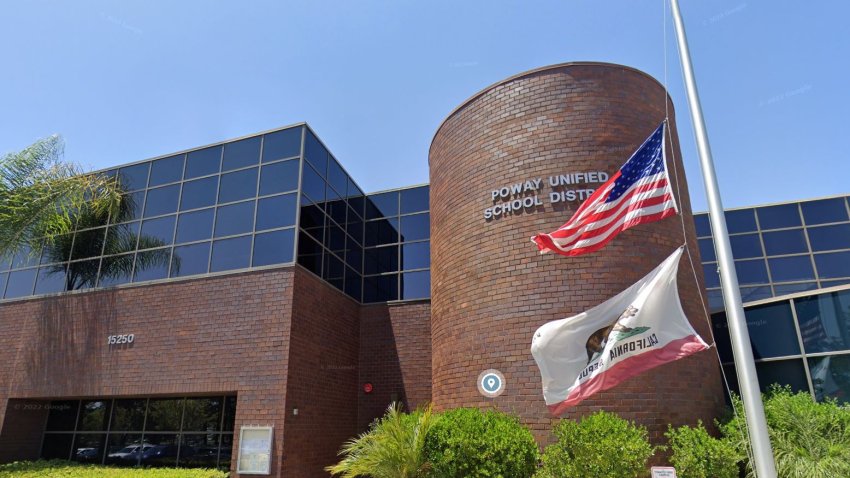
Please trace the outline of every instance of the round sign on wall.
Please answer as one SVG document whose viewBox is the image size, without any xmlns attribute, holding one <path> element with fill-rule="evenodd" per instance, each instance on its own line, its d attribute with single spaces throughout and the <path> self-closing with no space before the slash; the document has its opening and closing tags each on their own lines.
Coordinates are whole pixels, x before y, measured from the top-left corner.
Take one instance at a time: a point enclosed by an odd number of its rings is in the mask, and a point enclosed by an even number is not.
<svg viewBox="0 0 850 478">
<path fill-rule="evenodd" d="M 486 397 L 491 398 L 497 397 L 503 393 L 505 388 L 505 380 L 503 374 L 497 370 L 493 369 L 489 369 L 484 371 L 478 376 L 477 385 L 479 392 Z"/>
</svg>

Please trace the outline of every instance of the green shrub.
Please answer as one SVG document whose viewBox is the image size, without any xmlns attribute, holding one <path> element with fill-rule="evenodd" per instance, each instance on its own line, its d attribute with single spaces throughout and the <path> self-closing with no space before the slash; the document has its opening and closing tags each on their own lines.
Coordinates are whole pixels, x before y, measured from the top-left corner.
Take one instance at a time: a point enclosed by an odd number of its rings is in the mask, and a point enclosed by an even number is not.
<svg viewBox="0 0 850 478">
<path fill-rule="evenodd" d="M 85 465 L 62 460 L 41 460 L 32 462 L 26 461 L 0 465 L 0 478 L 155 478 L 226 478 L 229 474 L 220 470 L 206 469 L 151 468 L 117 468 L 95 465 Z"/>
<path fill-rule="evenodd" d="M 739 473 L 738 465 L 739 459 L 738 454 L 730 442 L 711 436 L 700 421 L 696 428 L 685 426 L 674 429 L 668 425 L 668 430 L 665 434 L 672 452 L 670 460 L 681 478 L 737 478 Z"/>
<path fill-rule="evenodd" d="M 649 442 L 646 429 L 611 413 L 600 411 L 577 422 L 570 420 L 561 420 L 553 430 L 558 441 L 546 447 L 542 456 L 543 465 L 535 477 L 540 478 L 634 478 L 648 473 L 647 462 L 656 450 Z"/>
<path fill-rule="evenodd" d="M 835 401 L 815 402 L 807 392 L 793 393 L 789 387 L 774 386 L 763 398 L 765 412 L 778 475 L 784 477 L 830 478 L 841 477 L 850 477 L 850 409 L 838 405 Z M 745 421 L 742 402 L 738 396 L 732 396 L 739 414 L 721 427 L 723 434 L 733 445 L 746 465 L 748 476 L 754 476 L 751 464 L 745 459 L 747 443 L 743 434 Z"/>
<path fill-rule="evenodd" d="M 533 475 L 539 459 L 539 450 L 530 431 L 521 425 L 517 418 L 492 410 L 483 412 L 476 408 L 459 408 L 442 413 L 425 439 L 425 453 L 432 466 L 432 476 L 436 478 L 467 478 L 482 477 L 527 478 Z"/>
</svg>

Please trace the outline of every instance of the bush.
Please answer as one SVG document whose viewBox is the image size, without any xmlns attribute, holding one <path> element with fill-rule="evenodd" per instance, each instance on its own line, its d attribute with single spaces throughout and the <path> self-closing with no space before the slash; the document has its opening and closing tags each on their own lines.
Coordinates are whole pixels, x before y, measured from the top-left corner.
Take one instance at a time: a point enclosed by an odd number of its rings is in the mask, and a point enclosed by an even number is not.
<svg viewBox="0 0 850 478">
<path fill-rule="evenodd" d="M 793 393 L 789 387 L 774 386 L 763 399 L 766 418 L 778 474 L 782 477 L 803 476 L 810 478 L 821 478 L 850 477 L 850 409 L 838 405 L 835 401 L 815 402 L 807 392 Z M 733 445 L 746 466 L 748 476 L 754 476 L 751 465 L 746 458 L 747 443 L 744 438 L 745 420 L 742 402 L 739 397 L 733 395 L 733 401 L 740 414 L 721 427 L 723 434 Z"/>
<path fill-rule="evenodd" d="M 539 459 L 539 450 L 530 431 L 521 425 L 517 418 L 492 410 L 483 412 L 476 408 L 459 408 L 442 413 L 425 439 L 425 453 L 432 467 L 432 476 L 436 478 L 462 478 L 485 477 L 521 478 L 531 477 L 534 473 Z"/>
<path fill-rule="evenodd" d="M 226 478 L 229 474 L 221 470 L 205 469 L 151 468 L 117 468 L 95 465 L 85 465 L 63 460 L 41 460 L 32 462 L 26 461 L 0 465 L 0 478 L 101 478 L 105 477 L 114 478 Z"/>
<path fill-rule="evenodd" d="M 543 465 L 535 477 L 540 478 L 633 478 L 647 474 L 647 461 L 655 453 L 655 448 L 649 443 L 646 429 L 610 413 L 600 411 L 577 422 L 570 420 L 561 420 L 553 430 L 558 441 L 546 447 L 542 457 Z"/>
<path fill-rule="evenodd" d="M 685 426 L 675 429 L 668 425 L 668 430 L 665 434 L 669 441 L 669 446 L 672 452 L 670 460 L 681 478 L 737 478 L 739 474 L 738 462 L 739 458 L 735 448 L 728 441 L 712 437 L 704 427 L 701 421 L 696 428 Z"/>
</svg>

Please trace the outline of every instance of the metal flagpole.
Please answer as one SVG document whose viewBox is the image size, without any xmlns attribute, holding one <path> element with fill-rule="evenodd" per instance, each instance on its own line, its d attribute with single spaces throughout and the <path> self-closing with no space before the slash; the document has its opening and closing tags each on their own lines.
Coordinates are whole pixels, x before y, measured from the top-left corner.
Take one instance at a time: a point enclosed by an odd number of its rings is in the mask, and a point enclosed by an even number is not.
<svg viewBox="0 0 850 478">
<path fill-rule="evenodd" d="M 671 0 L 672 14 L 674 21 L 683 73 L 707 196 L 710 220 L 720 272 L 722 290 L 735 361 L 754 458 L 754 468 L 759 478 L 773 478 L 777 477 L 751 346 L 739 290 L 723 208 L 693 71 L 683 22 L 677 0 Z"/>
</svg>

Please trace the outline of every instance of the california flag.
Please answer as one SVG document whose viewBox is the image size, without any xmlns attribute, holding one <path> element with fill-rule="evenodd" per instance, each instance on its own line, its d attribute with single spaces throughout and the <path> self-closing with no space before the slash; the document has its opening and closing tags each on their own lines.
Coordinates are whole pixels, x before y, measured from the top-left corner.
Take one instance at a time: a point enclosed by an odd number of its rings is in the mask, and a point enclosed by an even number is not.
<svg viewBox="0 0 850 478">
<path fill-rule="evenodd" d="M 609 389 L 629 378 L 665 363 L 677 360 L 708 348 L 689 323 L 681 306 L 677 288 L 676 275 L 683 248 L 680 247 L 661 264 L 639 281 L 609 300 L 579 315 L 546 323 L 535 332 L 531 348 L 532 353 L 541 373 L 545 402 L 553 414 L 558 415 L 597 392 Z"/>
</svg>

